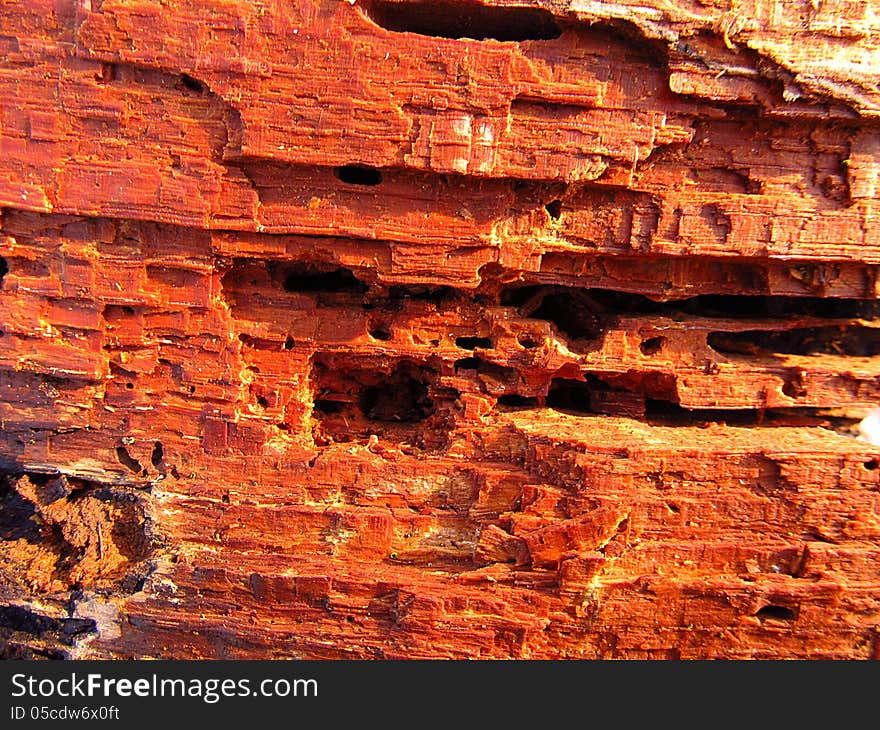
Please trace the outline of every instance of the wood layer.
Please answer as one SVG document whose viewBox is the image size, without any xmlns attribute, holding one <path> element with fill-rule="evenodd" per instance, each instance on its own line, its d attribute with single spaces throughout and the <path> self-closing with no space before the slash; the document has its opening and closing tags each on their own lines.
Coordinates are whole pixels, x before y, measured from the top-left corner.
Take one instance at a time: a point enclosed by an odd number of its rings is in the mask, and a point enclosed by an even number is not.
<svg viewBox="0 0 880 730">
<path fill-rule="evenodd" d="M 11 656 L 218 658 L 870 658 L 880 655 L 880 449 L 857 438 L 859 421 L 880 401 L 880 91 L 880 16 L 871 2 L 561 2 L 361 0 L 230 1 L 37 0 L 0 4 L 0 655 Z"/>
</svg>

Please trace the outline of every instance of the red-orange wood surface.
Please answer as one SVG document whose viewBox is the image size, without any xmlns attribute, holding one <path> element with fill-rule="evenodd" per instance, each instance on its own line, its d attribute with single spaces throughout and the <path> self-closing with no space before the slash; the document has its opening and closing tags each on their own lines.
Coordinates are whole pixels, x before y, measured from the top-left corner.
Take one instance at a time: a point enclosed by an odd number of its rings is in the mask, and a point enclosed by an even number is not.
<svg viewBox="0 0 880 730">
<path fill-rule="evenodd" d="M 592 1 L 588 0 L 5 0 L 0 15 L 0 656 L 107 658 L 871 658 L 880 655 L 880 447 L 859 437 L 858 422 L 880 403 L 880 15 L 873 0 Z"/>
</svg>

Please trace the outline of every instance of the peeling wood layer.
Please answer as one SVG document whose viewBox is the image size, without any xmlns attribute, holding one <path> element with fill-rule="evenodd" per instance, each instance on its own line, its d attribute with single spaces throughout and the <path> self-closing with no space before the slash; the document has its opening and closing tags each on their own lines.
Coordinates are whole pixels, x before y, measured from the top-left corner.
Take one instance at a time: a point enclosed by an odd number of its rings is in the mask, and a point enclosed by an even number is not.
<svg viewBox="0 0 880 730">
<path fill-rule="evenodd" d="M 859 438 L 858 424 L 880 401 L 880 148 L 877 15 L 869 2 L 667 2 L 326 0 L 290 2 L 40 0 L 0 10 L 0 656 L 16 658 L 877 658 L 880 614 L 880 448 Z"/>
</svg>

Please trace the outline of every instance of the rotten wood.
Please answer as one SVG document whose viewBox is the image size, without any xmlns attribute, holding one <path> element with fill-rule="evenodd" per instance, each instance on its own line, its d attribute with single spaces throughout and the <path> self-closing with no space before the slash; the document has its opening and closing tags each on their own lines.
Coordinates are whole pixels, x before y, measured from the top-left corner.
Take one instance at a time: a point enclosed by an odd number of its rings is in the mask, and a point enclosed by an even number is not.
<svg viewBox="0 0 880 730">
<path fill-rule="evenodd" d="M 880 17 L 872 0 L 698 2 L 546 0 L 253 0 L 35 0 L 0 8 L 0 654 L 7 657 L 168 658 L 871 658 L 879 653 L 880 449 L 859 438 L 858 424 L 880 401 L 880 91 Z"/>
</svg>

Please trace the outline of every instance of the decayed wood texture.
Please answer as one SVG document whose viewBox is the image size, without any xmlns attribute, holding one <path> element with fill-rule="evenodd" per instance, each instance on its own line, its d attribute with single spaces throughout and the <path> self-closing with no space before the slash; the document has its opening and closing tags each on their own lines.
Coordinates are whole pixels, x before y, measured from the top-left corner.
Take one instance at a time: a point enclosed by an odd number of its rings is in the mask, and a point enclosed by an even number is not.
<svg viewBox="0 0 880 730">
<path fill-rule="evenodd" d="M 35 0 L 0 4 L 0 462 L 0 652 L 5 656 L 237 658 L 614 658 L 775 657 L 868 658 L 880 655 L 880 448 L 858 439 L 856 425 L 880 400 L 880 209 L 880 14 L 873 0 L 687 2 L 316 0 Z"/>
</svg>

